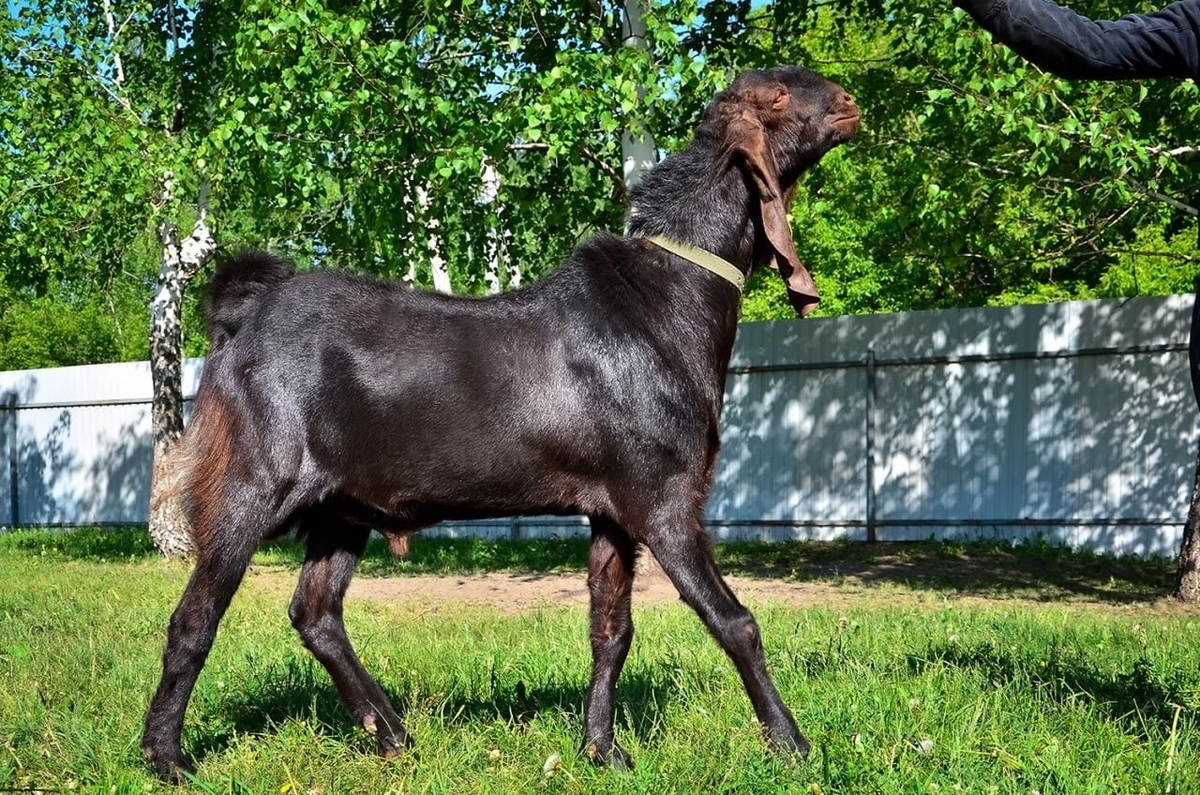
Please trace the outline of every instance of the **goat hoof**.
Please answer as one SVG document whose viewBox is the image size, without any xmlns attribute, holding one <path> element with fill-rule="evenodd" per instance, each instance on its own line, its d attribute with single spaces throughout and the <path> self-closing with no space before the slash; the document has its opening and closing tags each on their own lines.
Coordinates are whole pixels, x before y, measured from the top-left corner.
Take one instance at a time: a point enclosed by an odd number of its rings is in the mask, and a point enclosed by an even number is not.
<svg viewBox="0 0 1200 795">
<path fill-rule="evenodd" d="M 631 771 L 633 767 L 632 759 L 626 751 L 614 743 L 608 760 L 608 764 L 611 769 L 619 771 Z"/>
<path fill-rule="evenodd" d="M 790 730 L 786 732 L 767 731 L 767 742 L 772 751 L 782 756 L 802 759 L 807 757 L 811 749 L 811 745 L 801 732 Z"/>
<path fill-rule="evenodd" d="M 381 757 L 387 759 L 399 759 L 412 743 L 410 738 L 397 717 L 392 722 L 370 713 L 361 718 L 361 724 L 364 730 L 369 734 L 376 737 L 377 745 L 377 754 Z M 393 725 L 398 728 L 394 731 L 390 730 Z M 380 731 L 381 723 L 386 731 Z"/>
<path fill-rule="evenodd" d="M 395 760 L 401 758 L 412 744 L 411 738 L 404 734 L 385 737 L 381 736 L 377 738 L 377 754 L 384 759 Z"/>
<path fill-rule="evenodd" d="M 194 765 L 178 750 L 164 752 L 158 750 L 151 746 L 144 746 L 143 752 L 146 759 L 152 763 L 160 780 L 170 784 L 184 784 L 197 773 Z"/>
<path fill-rule="evenodd" d="M 612 743 L 606 752 L 594 743 L 587 743 L 583 748 L 584 753 L 595 766 L 604 766 L 617 771 L 628 771 L 633 769 L 632 759 L 628 753 L 616 743 Z"/>
</svg>

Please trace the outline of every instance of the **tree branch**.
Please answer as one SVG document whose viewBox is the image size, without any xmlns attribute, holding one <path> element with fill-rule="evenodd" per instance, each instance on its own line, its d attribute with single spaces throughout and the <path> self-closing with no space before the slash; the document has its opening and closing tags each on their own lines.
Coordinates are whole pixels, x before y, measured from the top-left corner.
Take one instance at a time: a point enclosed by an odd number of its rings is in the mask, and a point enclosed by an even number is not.
<svg viewBox="0 0 1200 795">
<path fill-rule="evenodd" d="M 104 0 L 103 4 L 104 14 L 108 31 L 109 41 L 113 48 L 113 59 L 116 72 L 115 82 L 119 87 L 124 81 L 124 73 L 122 61 L 119 53 L 116 48 L 116 38 L 118 33 L 116 28 L 115 21 L 112 11 L 110 0 Z M 126 98 L 125 103 L 129 103 Z"/>
<path fill-rule="evenodd" d="M 1124 175 L 1124 181 L 1128 184 L 1136 191 L 1156 200 L 1165 203 L 1174 208 L 1190 215 L 1200 217 L 1200 209 L 1155 190 L 1149 188 L 1128 175 Z"/>
<path fill-rule="evenodd" d="M 582 156 L 591 163 L 605 176 L 611 181 L 614 187 L 613 197 L 623 203 L 628 197 L 628 188 L 622 175 L 613 167 L 605 162 L 583 145 L 579 145 L 577 149 Z"/>
<path fill-rule="evenodd" d="M 1159 146 L 1150 146 L 1146 151 L 1152 154 L 1161 155 L 1172 158 L 1184 155 L 1200 153 L 1200 147 L 1194 146 L 1180 146 L 1169 150 Z"/>
<path fill-rule="evenodd" d="M 189 282 L 196 274 L 214 255 L 217 247 L 215 237 L 212 230 L 207 221 L 207 208 L 201 203 L 198 217 L 189 236 L 182 241 L 179 252 L 182 279 L 185 283 Z"/>
<path fill-rule="evenodd" d="M 624 202 L 628 194 L 628 189 L 622 176 L 618 171 L 585 146 L 579 143 L 575 149 L 582 157 L 594 166 L 614 184 L 614 198 Z M 542 142 L 513 143 L 505 147 L 511 151 L 545 151 L 549 149 L 549 145 Z"/>
</svg>

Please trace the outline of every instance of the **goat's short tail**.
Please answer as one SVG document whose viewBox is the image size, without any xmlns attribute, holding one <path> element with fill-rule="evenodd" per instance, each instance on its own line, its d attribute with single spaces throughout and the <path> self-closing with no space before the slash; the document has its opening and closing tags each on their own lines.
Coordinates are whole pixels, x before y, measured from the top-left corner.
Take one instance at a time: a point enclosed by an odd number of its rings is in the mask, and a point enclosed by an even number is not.
<svg viewBox="0 0 1200 795">
<path fill-rule="evenodd" d="M 287 280 L 295 274 L 290 262 L 264 251 L 249 251 L 231 258 L 220 265 L 209 284 L 205 305 L 206 322 L 211 342 L 215 348 L 235 335 L 247 318 L 256 298 L 273 286 Z"/>
</svg>

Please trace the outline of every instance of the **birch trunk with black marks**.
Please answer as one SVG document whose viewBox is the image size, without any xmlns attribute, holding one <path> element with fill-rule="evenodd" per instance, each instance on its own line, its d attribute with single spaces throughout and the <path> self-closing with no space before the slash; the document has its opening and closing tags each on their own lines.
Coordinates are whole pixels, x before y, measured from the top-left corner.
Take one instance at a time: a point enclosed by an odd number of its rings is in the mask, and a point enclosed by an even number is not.
<svg viewBox="0 0 1200 795">
<path fill-rule="evenodd" d="M 642 175 L 656 164 L 657 160 L 654 138 L 644 123 L 638 120 L 631 120 L 629 126 L 622 134 L 623 173 L 627 187 L 632 187 Z M 622 44 L 626 47 L 644 50 L 648 50 L 649 46 L 646 40 L 647 26 L 646 21 L 649 5 L 649 0 L 625 0 L 624 6 L 625 12 Z M 646 93 L 644 86 L 638 86 L 639 97 Z"/>
<path fill-rule="evenodd" d="M 184 430 L 182 379 L 182 301 L 187 285 L 199 270 L 212 259 L 217 245 L 203 209 L 191 233 L 181 243 L 175 224 L 164 220 L 159 228 L 162 257 L 155 295 L 151 302 L 150 361 L 153 387 L 152 412 L 153 466 L 150 497 L 149 532 L 154 545 L 165 557 L 187 556 L 192 550 L 192 539 L 188 522 L 179 497 L 179 471 L 172 466 L 171 452 Z"/>
<path fill-rule="evenodd" d="M 489 224 L 485 232 L 485 264 L 484 281 L 488 294 L 499 294 L 504 288 L 504 276 L 507 270 L 509 277 L 508 287 L 512 288 L 519 287 L 520 278 L 519 271 L 515 266 L 505 267 L 508 263 L 508 241 L 511 235 L 503 226 L 503 208 L 497 204 L 501 185 L 501 178 L 493 162 L 486 158 L 481 168 L 481 189 L 477 198 L 478 204 L 490 207 L 496 220 L 494 224 Z"/>
<path fill-rule="evenodd" d="M 429 254 L 432 280 L 434 289 L 438 292 L 449 295 L 453 292 L 446 260 L 441 255 L 441 241 L 438 233 L 441 225 L 437 217 L 429 217 L 429 209 L 431 202 L 427 192 L 424 188 L 418 187 L 417 192 L 418 203 L 426 220 L 425 224 L 427 232 L 426 241 L 426 247 Z"/>
<path fill-rule="evenodd" d="M 1173 596 L 1177 599 L 1190 603 L 1200 602 L 1200 539 L 1200 476 L 1200 450 L 1198 450 L 1196 473 L 1191 494 L 1191 502 L 1183 533 Z"/>
<path fill-rule="evenodd" d="M 1182 601 L 1192 603 L 1200 602 L 1200 448 L 1198 448 L 1196 471 L 1188 514 L 1184 528 L 1177 568 L 1176 580 L 1173 596 Z M 1195 282 L 1196 297 L 1194 305 L 1189 343 L 1189 360 L 1191 379 L 1196 403 L 1200 408 L 1200 277 Z"/>
</svg>

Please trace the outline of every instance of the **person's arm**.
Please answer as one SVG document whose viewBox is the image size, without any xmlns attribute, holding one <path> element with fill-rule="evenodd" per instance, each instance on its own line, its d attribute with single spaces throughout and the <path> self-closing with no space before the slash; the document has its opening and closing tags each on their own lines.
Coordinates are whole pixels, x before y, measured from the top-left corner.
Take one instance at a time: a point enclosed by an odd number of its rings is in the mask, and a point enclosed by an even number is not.
<svg viewBox="0 0 1200 795">
<path fill-rule="evenodd" d="M 953 0 L 998 40 L 1038 67 L 1063 78 L 1112 80 L 1157 77 L 1200 78 L 1200 0 L 1181 0 L 1153 13 L 1129 15 L 1115 21 L 1094 21 L 1046 0 Z"/>
</svg>

